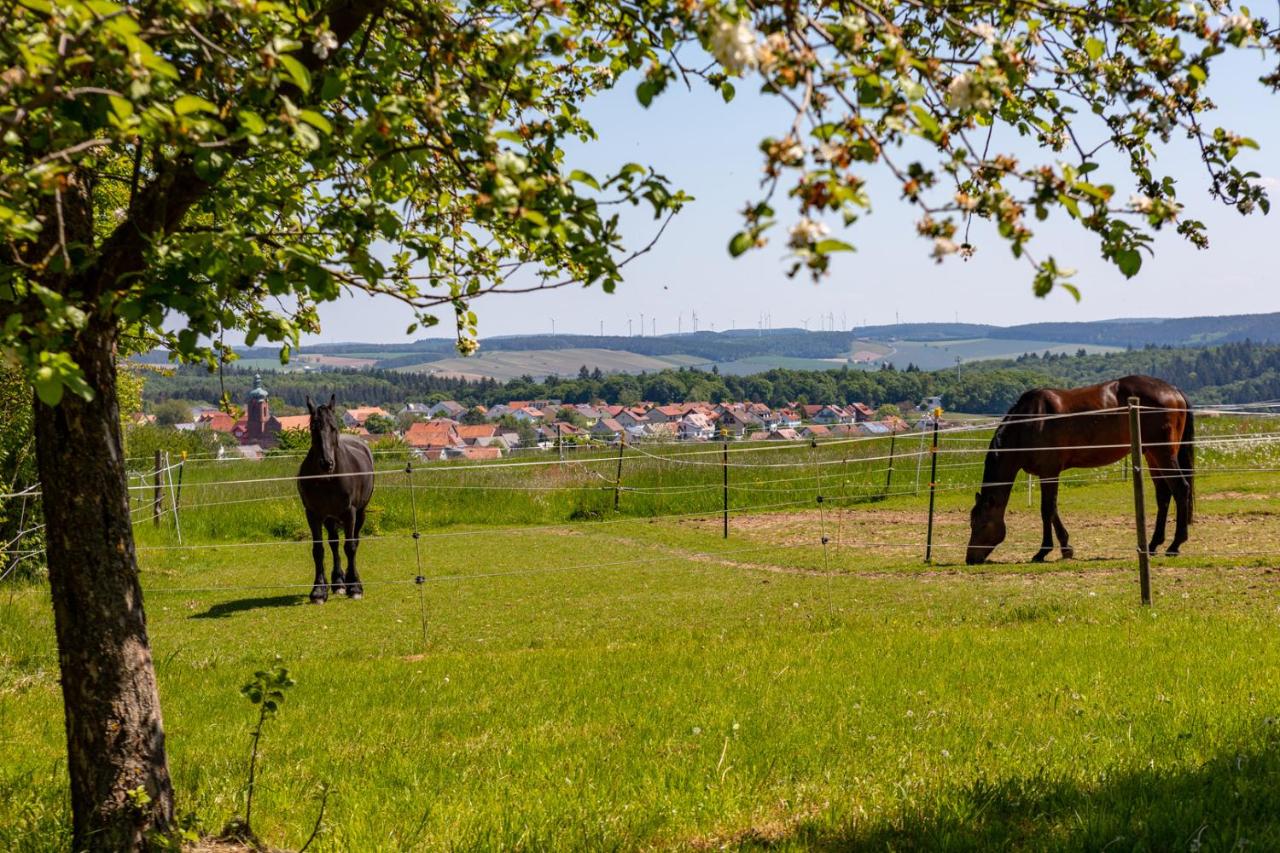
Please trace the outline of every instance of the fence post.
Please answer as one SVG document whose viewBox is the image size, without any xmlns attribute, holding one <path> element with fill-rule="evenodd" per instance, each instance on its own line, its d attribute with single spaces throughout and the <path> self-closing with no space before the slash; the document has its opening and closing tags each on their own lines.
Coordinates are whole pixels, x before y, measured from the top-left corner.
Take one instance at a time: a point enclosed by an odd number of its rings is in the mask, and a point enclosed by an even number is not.
<svg viewBox="0 0 1280 853">
<path fill-rule="evenodd" d="M 555 425 L 556 429 L 556 442 L 558 450 L 558 455 L 559 461 L 563 466 L 564 458 L 564 449 L 561 431 L 561 425 L 558 421 Z"/>
<path fill-rule="evenodd" d="M 929 504 L 925 563 L 931 563 L 932 541 L 934 522 L 938 437 L 940 410 L 936 410 L 933 422 L 931 452 L 931 464 L 929 486 Z"/>
<path fill-rule="evenodd" d="M 1139 397 L 1128 397 L 1131 449 L 1131 461 L 1135 511 L 1135 519 L 1141 600 L 1142 605 L 1150 607 L 1151 599 L 1148 549 L 1146 539 L 1146 529 L 1145 508 L 1142 473 L 1142 449 L 1140 429 Z"/>
<path fill-rule="evenodd" d="M 723 538 L 727 539 L 729 536 L 729 477 L 728 460 L 729 448 L 727 434 L 723 443 L 723 462 L 722 466 L 723 474 Z"/>
<path fill-rule="evenodd" d="M 414 583 L 418 586 L 423 643 L 424 651 L 428 640 L 428 627 L 423 586 L 425 582 L 425 577 L 422 572 L 420 545 L 420 536 L 416 506 L 416 496 L 413 477 L 412 458 L 408 458 L 405 471 L 407 476 L 411 500 L 413 527 L 412 537 L 414 541 L 417 572 Z"/>
<path fill-rule="evenodd" d="M 615 480 L 614 505 L 614 511 L 618 512 L 620 508 L 620 496 L 622 477 L 624 451 L 625 447 L 625 438 L 620 435 L 619 442 L 619 451 L 617 463 L 617 468 Z"/>
<path fill-rule="evenodd" d="M 887 472 L 884 490 L 884 497 L 888 497 L 891 490 L 894 467 L 896 436 L 896 431 L 891 433 L 891 442 L 889 452 L 888 470 Z"/>
<path fill-rule="evenodd" d="M 154 479 L 153 490 L 153 519 L 154 525 L 158 528 L 160 523 L 162 508 L 162 481 L 161 477 L 162 465 L 162 455 L 161 451 L 157 449 L 154 456 L 154 464 L 153 475 Z"/>
<path fill-rule="evenodd" d="M 169 491 L 175 532 L 179 544 L 182 544 L 182 538 L 174 480 L 168 451 L 165 451 L 164 457 L 165 467 L 165 475 L 167 480 Z"/>
<path fill-rule="evenodd" d="M 187 458 L 187 451 L 182 451 L 181 460 L 178 469 L 178 474 L 177 489 L 174 504 L 175 518 L 179 508 L 181 495 L 185 465 Z"/>
</svg>

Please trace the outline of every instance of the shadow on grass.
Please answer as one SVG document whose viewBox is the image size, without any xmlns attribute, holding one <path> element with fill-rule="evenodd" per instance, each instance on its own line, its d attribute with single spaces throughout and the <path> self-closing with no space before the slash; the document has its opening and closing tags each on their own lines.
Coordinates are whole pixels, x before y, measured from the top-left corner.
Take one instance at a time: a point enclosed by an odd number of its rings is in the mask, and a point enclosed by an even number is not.
<svg viewBox="0 0 1280 853">
<path fill-rule="evenodd" d="M 1098 774 L 1094 784 L 1037 775 L 974 782 L 952 794 L 943 794 L 917 809 L 867 823 L 818 817 L 795 824 L 780 836 L 749 829 L 721 842 L 734 849 L 945 851 L 1011 850 L 1211 851 L 1280 850 L 1280 727 L 1270 719 L 1261 724 L 1267 731 L 1264 744 L 1248 752 L 1220 754 L 1195 768 L 1182 771 L 1150 769 Z"/>
<path fill-rule="evenodd" d="M 239 612 L 268 608 L 287 607 L 301 604 L 307 600 L 306 596 L 300 594 L 269 597 L 248 598 L 216 603 L 204 612 L 193 614 L 190 618 L 199 619 L 225 618 Z"/>
</svg>

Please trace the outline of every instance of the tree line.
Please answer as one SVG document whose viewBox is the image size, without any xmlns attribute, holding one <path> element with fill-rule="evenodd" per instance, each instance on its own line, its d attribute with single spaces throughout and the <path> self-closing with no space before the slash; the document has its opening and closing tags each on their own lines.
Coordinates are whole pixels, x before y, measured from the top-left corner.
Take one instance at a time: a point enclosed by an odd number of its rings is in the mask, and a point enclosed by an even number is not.
<svg viewBox="0 0 1280 853">
<path fill-rule="evenodd" d="M 344 405 L 396 405 L 452 399 L 470 407 L 528 399 L 558 399 L 568 403 L 604 402 L 627 405 L 645 400 L 661 404 L 690 400 L 752 400 L 778 406 L 788 403 L 916 403 L 926 396 L 941 394 L 947 410 L 994 414 L 1006 411 L 1025 390 L 1046 385 L 1070 386 L 1088 384 L 1132 373 L 1146 373 L 1174 383 L 1199 404 L 1250 402 L 1280 397 L 1280 346 L 1247 341 L 1200 349 L 1153 347 L 1109 354 L 1029 355 L 1013 360 L 985 361 L 937 371 L 883 369 L 868 371 L 844 367 L 823 371 L 775 369 L 747 376 L 728 376 L 712 371 L 684 368 L 637 374 L 606 374 L 583 366 L 575 377 L 521 377 L 508 381 L 460 379 L 380 369 L 345 369 L 305 372 L 266 371 L 263 380 L 273 398 L 291 406 L 303 406 L 307 394 L 314 398 L 334 392 Z M 220 379 L 200 368 L 183 367 L 169 375 L 150 375 L 144 393 L 151 404 L 173 399 L 213 401 L 221 395 Z M 233 400 L 240 400 L 252 384 L 252 371 L 230 368 L 222 380 Z"/>
</svg>

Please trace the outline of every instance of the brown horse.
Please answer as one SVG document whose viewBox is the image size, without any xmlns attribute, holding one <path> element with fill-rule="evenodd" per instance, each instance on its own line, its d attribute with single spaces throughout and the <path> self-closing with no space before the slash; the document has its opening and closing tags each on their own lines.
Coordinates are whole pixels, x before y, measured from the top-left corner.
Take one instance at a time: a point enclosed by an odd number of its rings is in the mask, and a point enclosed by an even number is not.
<svg viewBox="0 0 1280 853">
<path fill-rule="evenodd" d="M 362 599 L 364 589 L 356 567 L 356 554 L 368 504 L 374 488 L 373 461 L 371 452 L 363 442 L 353 436 L 340 434 L 336 412 L 336 396 L 327 404 L 315 406 L 308 395 L 306 401 L 310 415 L 311 446 L 299 469 L 298 489 L 311 533 L 315 577 L 310 596 L 311 603 L 324 604 L 331 589 L 352 599 Z M 321 532 L 322 525 L 327 533 L 334 563 L 331 584 L 325 585 L 324 548 Z M 344 575 L 339 549 L 338 524 L 343 526 L 347 570 Z"/>
<path fill-rule="evenodd" d="M 1128 398 L 1137 397 L 1144 410 L 1140 415 L 1140 438 L 1156 490 L 1157 510 L 1154 532 L 1147 550 L 1153 551 L 1164 541 L 1168 508 L 1171 496 L 1177 503 L 1176 531 L 1166 554 L 1175 555 L 1187 538 L 1187 526 L 1191 522 L 1194 474 L 1194 415 L 1184 394 L 1169 383 L 1148 376 L 1136 375 L 1073 390 L 1037 389 L 1024 393 L 997 427 L 985 459 L 982 488 L 971 512 L 971 533 L 965 561 L 970 565 L 984 562 L 1006 535 L 1004 517 L 1015 477 L 1020 470 L 1041 478 L 1042 544 L 1032 561 L 1041 562 L 1053 548 L 1053 535 L 1056 531 L 1064 560 L 1074 555 L 1057 509 L 1058 477 L 1064 469 L 1098 467 L 1116 462 L 1130 453 Z"/>
</svg>

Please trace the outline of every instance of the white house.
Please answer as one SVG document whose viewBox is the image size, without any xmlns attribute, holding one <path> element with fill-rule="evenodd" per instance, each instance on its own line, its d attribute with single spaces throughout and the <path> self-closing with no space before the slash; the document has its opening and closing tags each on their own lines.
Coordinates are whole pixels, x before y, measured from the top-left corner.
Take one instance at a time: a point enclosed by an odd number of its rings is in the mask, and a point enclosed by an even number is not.
<svg viewBox="0 0 1280 853">
<path fill-rule="evenodd" d="M 713 438 L 715 430 L 711 420 L 705 415 L 698 413 L 691 413 L 681 419 L 678 428 L 678 437 L 683 440 L 707 440 Z"/>
</svg>

